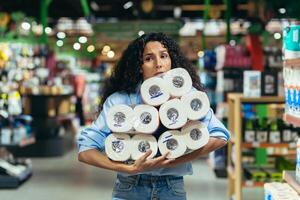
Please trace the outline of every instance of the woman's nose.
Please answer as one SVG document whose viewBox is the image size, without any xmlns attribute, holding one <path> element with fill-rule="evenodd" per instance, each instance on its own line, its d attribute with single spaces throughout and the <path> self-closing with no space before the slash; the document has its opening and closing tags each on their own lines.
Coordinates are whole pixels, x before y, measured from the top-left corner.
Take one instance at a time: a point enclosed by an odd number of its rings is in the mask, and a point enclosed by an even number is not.
<svg viewBox="0 0 300 200">
<path fill-rule="evenodd" d="M 156 62 L 156 68 L 162 68 L 162 63 L 160 59 L 157 59 Z"/>
</svg>

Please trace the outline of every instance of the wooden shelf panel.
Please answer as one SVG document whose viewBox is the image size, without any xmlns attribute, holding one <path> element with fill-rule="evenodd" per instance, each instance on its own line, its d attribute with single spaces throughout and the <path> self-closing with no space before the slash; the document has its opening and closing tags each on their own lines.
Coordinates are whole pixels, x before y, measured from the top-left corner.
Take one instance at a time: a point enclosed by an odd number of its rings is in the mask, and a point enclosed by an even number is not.
<svg viewBox="0 0 300 200">
<path fill-rule="evenodd" d="M 270 96 L 252 97 L 245 97 L 243 94 L 239 93 L 229 93 L 228 95 L 228 99 L 233 101 L 237 99 L 242 103 L 284 103 L 285 101 L 284 97 L 280 96 Z"/>
<path fill-rule="evenodd" d="M 233 166 L 229 165 L 227 167 L 227 172 L 229 177 L 233 179 L 235 179 L 234 173 L 234 169 Z"/>
<path fill-rule="evenodd" d="M 287 67 L 300 67 L 300 58 L 296 59 L 288 59 L 284 61 L 284 66 Z"/>
<path fill-rule="evenodd" d="M 290 114 L 284 114 L 284 120 L 287 122 L 296 126 L 300 126 L 300 118 L 297 117 Z"/>
<path fill-rule="evenodd" d="M 288 143 L 280 143 L 276 144 L 270 143 L 262 143 L 255 142 L 251 143 L 242 143 L 242 147 L 245 148 L 255 148 L 259 147 L 264 148 L 273 147 L 286 148 L 290 147 L 290 144 Z"/>
<path fill-rule="evenodd" d="M 300 181 L 299 183 L 296 179 L 295 171 L 283 171 L 283 178 L 290 186 L 294 188 L 297 193 L 300 194 Z"/>
</svg>

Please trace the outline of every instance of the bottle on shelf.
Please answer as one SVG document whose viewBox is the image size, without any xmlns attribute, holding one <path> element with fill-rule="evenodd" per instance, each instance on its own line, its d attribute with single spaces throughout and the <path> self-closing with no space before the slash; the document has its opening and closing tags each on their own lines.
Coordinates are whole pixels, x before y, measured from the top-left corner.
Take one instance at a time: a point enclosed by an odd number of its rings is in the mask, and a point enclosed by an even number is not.
<svg viewBox="0 0 300 200">
<path fill-rule="evenodd" d="M 281 142 L 280 131 L 278 129 L 278 125 L 276 119 L 272 119 L 271 122 L 270 126 L 269 141 L 271 143 L 279 143 Z"/>
<path fill-rule="evenodd" d="M 292 136 L 291 125 L 286 123 L 286 122 L 281 119 L 278 119 L 278 122 L 280 130 L 282 135 L 281 138 L 282 142 L 287 143 L 292 141 Z"/>
<path fill-rule="evenodd" d="M 268 142 L 268 127 L 267 118 L 262 118 L 264 119 L 258 119 L 258 127 L 256 133 L 256 141 L 260 143 L 264 143 Z"/>
<path fill-rule="evenodd" d="M 246 119 L 245 122 L 246 120 L 245 124 L 245 128 L 244 141 L 248 143 L 255 142 L 255 132 L 254 128 L 253 121 L 252 119 Z"/>
</svg>

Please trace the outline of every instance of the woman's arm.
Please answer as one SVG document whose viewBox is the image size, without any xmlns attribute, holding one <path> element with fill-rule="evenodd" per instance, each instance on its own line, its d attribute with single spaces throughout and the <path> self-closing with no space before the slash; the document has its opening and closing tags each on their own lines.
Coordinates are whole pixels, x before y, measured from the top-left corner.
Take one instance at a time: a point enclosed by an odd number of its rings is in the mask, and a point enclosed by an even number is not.
<svg viewBox="0 0 300 200">
<path fill-rule="evenodd" d="M 226 145 L 226 141 L 222 139 L 211 137 L 207 145 L 200 149 L 194 151 L 188 154 L 183 156 L 176 159 L 166 159 L 167 153 L 161 156 L 153 159 L 147 159 L 147 157 L 151 155 L 151 150 L 147 151 L 140 159 L 136 160 L 134 164 L 130 165 L 125 164 L 121 162 L 112 161 L 105 155 L 96 149 L 92 149 L 79 153 L 78 158 L 79 161 L 92 165 L 97 167 L 124 173 L 133 174 L 157 168 L 172 167 L 184 163 L 194 160 L 200 157 L 200 156 L 208 154 L 210 152 L 222 147 L 222 146 Z"/>
<path fill-rule="evenodd" d="M 125 164 L 121 162 L 112 161 L 105 155 L 96 149 L 90 149 L 79 153 L 78 158 L 79 161 L 87 164 L 92 165 L 97 167 L 124 173 L 133 174 L 165 166 L 166 166 L 173 160 L 167 160 L 166 157 L 169 154 L 165 154 L 159 157 L 152 159 L 147 159 L 147 157 L 151 155 L 151 150 L 150 150 L 143 155 L 140 159 L 136 160 L 134 164 L 130 165 Z"/>
<path fill-rule="evenodd" d="M 111 170 L 115 171 L 128 173 L 129 169 L 128 170 L 128 165 L 126 165 L 120 162 L 116 162 L 112 161 L 105 155 L 96 149 L 92 149 L 78 153 L 78 160 L 81 162 L 97 167 Z"/>
</svg>

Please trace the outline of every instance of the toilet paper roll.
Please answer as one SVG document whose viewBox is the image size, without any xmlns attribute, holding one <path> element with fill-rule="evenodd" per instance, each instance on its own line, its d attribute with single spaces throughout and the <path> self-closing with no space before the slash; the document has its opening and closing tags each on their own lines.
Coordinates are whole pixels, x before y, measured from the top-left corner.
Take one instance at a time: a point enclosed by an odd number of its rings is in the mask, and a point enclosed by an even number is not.
<svg viewBox="0 0 300 200">
<path fill-rule="evenodd" d="M 167 84 L 164 79 L 163 79 L 159 77 L 153 77 L 144 81 L 141 86 L 141 94 L 143 101 L 147 104 L 154 106 L 158 106 L 162 104 L 167 101 L 170 97 L 170 95 L 168 89 Z"/>
<path fill-rule="evenodd" d="M 185 125 L 185 124 L 187 121 L 187 109 L 186 109 L 180 99 L 173 99 L 168 101 L 167 102 L 160 106 L 159 112 L 159 116 L 162 124 L 169 129 L 176 129 L 180 128 Z"/>
<path fill-rule="evenodd" d="M 128 134 L 120 133 L 112 133 L 106 138 L 105 143 L 105 151 L 108 157 L 113 160 L 116 161 L 125 161 L 129 159 L 131 154 L 131 142 L 130 137 Z"/>
<path fill-rule="evenodd" d="M 207 128 L 205 124 L 199 121 L 190 121 L 182 128 L 181 133 L 183 134 L 185 145 L 186 143 L 187 148 L 192 149 L 190 150 L 195 150 L 200 148 L 207 144 L 209 140 L 209 133 Z"/>
<path fill-rule="evenodd" d="M 133 126 L 136 131 L 142 133 L 150 134 L 155 132 L 159 126 L 159 117 L 158 110 L 154 107 L 149 105 L 141 104 L 134 107 L 136 108 L 133 109 L 135 116 L 135 118 Z"/>
<path fill-rule="evenodd" d="M 187 115 L 188 119 L 193 120 L 198 120 L 204 118 L 208 112 L 210 108 L 210 103 L 206 93 L 199 91 L 194 91 L 182 96 L 181 100 L 187 111 Z"/>
<path fill-rule="evenodd" d="M 167 156 L 167 158 L 172 159 L 177 158 L 185 154 L 185 152 L 187 148 L 185 143 L 184 142 L 184 136 L 180 131 L 176 130 L 170 130 L 165 132 L 159 137 L 158 144 L 158 145 L 160 152 L 162 155 L 168 152 L 170 152 Z"/>
<path fill-rule="evenodd" d="M 153 136 L 152 135 L 138 134 L 139 135 L 134 135 L 131 140 L 132 144 L 131 151 L 131 157 L 133 160 L 137 160 L 138 159 L 142 156 L 149 150 L 151 149 L 152 151 L 151 155 L 147 158 L 152 158 L 157 154 L 158 146 L 156 138 Z"/>
<path fill-rule="evenodd" d="M 109 109 L 109 110 L 106 117 L 107 121 L 107 124 L 109 128 L 112 132 L 128 132 L 132 130 L 134 118 L 134 113 L 132 108 L 126 105 L 120 104 L 119 105 L 115 105 Z"/>
<path fill-rule="evenodd" d="M 163 78 L 166 82 L 166 83 L 169 88 L 170 89 L 168 89 L 171 96 L 176 97 L 180 97 L 185 94 L 189 92 L 192 88 L 192 80 L 189 74 L 186 69 L 182 68 L 176 68 L 167 72 L 163 77 Z"/>
</svg>

